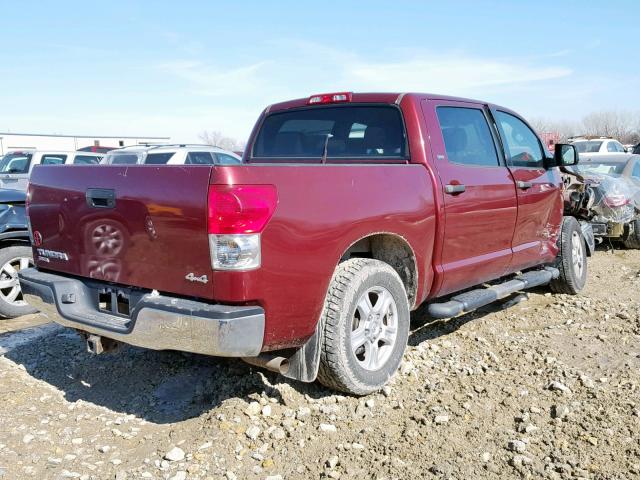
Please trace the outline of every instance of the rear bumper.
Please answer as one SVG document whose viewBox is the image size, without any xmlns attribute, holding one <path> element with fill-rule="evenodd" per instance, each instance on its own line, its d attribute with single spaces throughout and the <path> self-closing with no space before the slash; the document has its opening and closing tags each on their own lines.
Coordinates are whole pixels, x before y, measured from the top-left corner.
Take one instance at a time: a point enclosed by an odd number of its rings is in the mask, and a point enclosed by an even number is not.
<svg viewBox="0 0 640 480">
<path fill-rule="evenodd" d="M 62 325 L 137 346 L 157 350 L 176 350 L 217 356 L 240 357 L 256 356 L 260 353 L 263 341 L 265 317 L 263 308 L 255 306 L 239 306 L 215 305 L 179 298 L 131 290 L 130 314 L 126 316 L 109 313 L 98 308 L 98 296 L 100 291 L 128 292 L 127 289 L 105 283 L 79 279 L 40 271 L 32 267 L 18 272 L 24 299 L 51 320 Z"/>
</svg>

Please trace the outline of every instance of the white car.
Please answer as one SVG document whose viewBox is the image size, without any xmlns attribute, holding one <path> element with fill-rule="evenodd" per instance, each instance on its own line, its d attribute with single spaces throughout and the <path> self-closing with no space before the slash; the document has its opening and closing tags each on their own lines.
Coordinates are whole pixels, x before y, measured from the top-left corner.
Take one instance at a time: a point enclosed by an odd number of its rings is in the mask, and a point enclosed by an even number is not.
<svg viewBox="0 0 640 480">
<path fill-rule="evenodd" d="M 206 145 L 198 145 L 178 144 L 176 145 L 141 145 L 121 148 L 109 151 L 100 163 L 105 164 L 142 164 L 165 165 L 210 165 L 214 164 L 233 165 L 242 163 L 241 157 L 232 152 L 217 147 Z"/>
<path fill-rule="evenodd" d="M 589 154 L 589 155 L 608 154 L 613 154 L 618 153 L 622 154 L 626 153 L 625 147 L 618 141 L 614 139 L 606 137 L 577 137 L 569 140 L 576 148 L 580 155 Z"/>
<path fill-rule="evenodd" d="M 27 190 L 29 176 L 34 166 L 39 164 L 46 165 L 80 164 L 84 165 L 91 164 L 98 164 L 104 155 L 100 153 L 84 152 L 53 151 L 39 150 L 19 150 L 17 151 L 12 151 L 3 156 L 0 162 L 0 188 L 5 188 L 24 191 Z"/>
</svg>

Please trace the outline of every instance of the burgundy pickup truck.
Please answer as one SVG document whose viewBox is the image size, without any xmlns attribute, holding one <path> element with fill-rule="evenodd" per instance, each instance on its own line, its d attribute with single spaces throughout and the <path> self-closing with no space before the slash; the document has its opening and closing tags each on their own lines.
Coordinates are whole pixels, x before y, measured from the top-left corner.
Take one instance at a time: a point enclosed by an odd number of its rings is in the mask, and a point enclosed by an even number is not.
<svg viewBox="0 0 640 480">
<path fill-rule="evenodd" d="M 29 188 L 28 209 L 36 267 L 19 272 L 24 297 L 54 321 L 80 331 L 95 354 L 122 342 L 152 349 L 172 349 L 211 355 L 237 357 L 303 381 L 319 380 L 326 386 L 362 395 L 380 389 L 399 367 L 409 334 L 410 311 L 427 301 L 429 314 L 440 319 L 457 316 L 526 288 L 547 284 L 556 292 L 577 293 L 586 284 L 588 251 L 578 220 L 563 214 L 562 182 L 558 167 L 577 163 L 577 153 L 572 145 L 557 145 L 552 159 L 531 127 L 512 110 L 478 101 L 417 93 L 340 93 L 319 95 L 272 105 L 264 110 L 251 135 L 241 166 L 152 166 L 148 165 L 35 167 Z"/>
</svg>

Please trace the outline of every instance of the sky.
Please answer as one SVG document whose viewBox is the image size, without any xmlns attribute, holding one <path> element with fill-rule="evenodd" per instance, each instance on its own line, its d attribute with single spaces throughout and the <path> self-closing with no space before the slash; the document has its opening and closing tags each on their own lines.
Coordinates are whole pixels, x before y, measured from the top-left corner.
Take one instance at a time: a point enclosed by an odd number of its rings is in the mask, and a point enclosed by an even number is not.
<svg viewBox="0 0 640 480">
<path fill-rule="evenodd" d="M 640 110 L 640 68 L 638 61 L 640 3 L 636 0 L 586 1 L 352 1 L 197 1 L 143 2 L 113 0 L 102 2 L 0 0 L 0 131 L 84 135 L 171 136 L 174 141 L 195 142 L 202 130 L 215 131 L 245 141 L 260 112 L 270 103 L 331 91 L 417 91 L 477 98 L 509 107 L 528 117 L 570 122 L 596 110 Z"/>
</svg>

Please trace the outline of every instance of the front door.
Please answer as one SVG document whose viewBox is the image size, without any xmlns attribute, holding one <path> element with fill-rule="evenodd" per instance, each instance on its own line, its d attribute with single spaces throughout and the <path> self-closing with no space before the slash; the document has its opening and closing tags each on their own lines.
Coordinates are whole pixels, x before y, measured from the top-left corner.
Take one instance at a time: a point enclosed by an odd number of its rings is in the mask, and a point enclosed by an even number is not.
<svg viewBox="0 0 640 480">
<path fill-rule="evenodd" d="M 489 125 L 486 107 L 481 104 L 452 101 L 429 100 L 423 102 L 423 111 L 428 125 L 440 127 L 431 129 L 430 136 L 433 161 L 442 186 L 445 215 L 444 236 L 439 259 L 436 251 L 436 261 L 439 271 L 439 284 L 434 285 L 435 296 L 440 296 L 488 281 L 504 275 L 511 261 L 511 244 L 517 216 L 517 206 L 514 182 L 510 172 L 503 163 L 496 144 L 497 140 Z"/>
<path fill-rule="evenodd" d="M 545 169 L 544 164 L 545 155 L 542 144 L 531 128 L 521 119 L 513 113 L 493 108 L 492 113 L 501 138 L 507 163 L 515 181 L 518 201 L 518 216 L 512 244 L 513 252 L 511 271 L 515 271 L 555 260 L 557 252 L 557 234 L 563 214 L 562 182 L 557 169 Z"/>
</svg>

